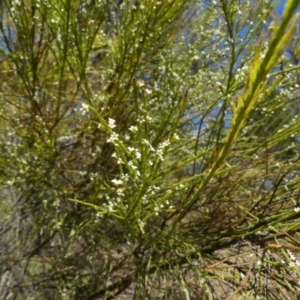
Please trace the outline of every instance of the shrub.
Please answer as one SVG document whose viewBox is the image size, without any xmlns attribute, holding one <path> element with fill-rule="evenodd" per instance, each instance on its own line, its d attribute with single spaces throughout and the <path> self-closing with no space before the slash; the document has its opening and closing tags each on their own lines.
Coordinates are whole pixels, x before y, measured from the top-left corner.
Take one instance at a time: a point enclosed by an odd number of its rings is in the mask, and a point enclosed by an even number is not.
<svg viewBox="0 0 300 300">
<path fill-rule="evenodd" d="M 232 0 L 208 1 L 100 1 L 21 1 L 3 0 L 1 4 L 1 88 L 0 131 L 1 243 L 1 296 L 22 299 L 162 299 L 274 299 L 290 294 L 299 295 L 298 261 L 294 254 L 300 250 L 298 238 L 299 214 L 298 141 L 299 133 L 297 65 L 293 64 L 300 49 L 291 42 L 297 20 L 294 15 L 298 1 L 288 1 L 282 19 L 277 22 L 272 13 L 275 4 L 271 1 L 252 3 Z M 293 51 L 293 57 L 286 57 L 286 47 Z"/>
</svg>

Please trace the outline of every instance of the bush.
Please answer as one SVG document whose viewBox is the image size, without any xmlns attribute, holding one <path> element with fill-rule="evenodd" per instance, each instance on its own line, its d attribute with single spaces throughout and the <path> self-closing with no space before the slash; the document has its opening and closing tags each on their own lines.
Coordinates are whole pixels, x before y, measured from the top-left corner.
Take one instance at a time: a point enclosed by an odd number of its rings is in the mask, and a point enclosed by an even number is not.
<svg viewBox="0 0 300 300">
<path fill-rule="evenodd" d="M 297 19 L 294 15 L 298 1 L 289 1 L 280 22 L 271 14 L 275 4 L 271 1 L 252 3 L 234 0 L 206 1 L 111 1 L 21 1 L 3 0 L 1 4 L 1 59 L 0 158 L 1 218 L 0 243 L 1 299 L 196 299 L 275 299 L 300 294 L 298 261 L 294 254 L 300 250 L 298 238 L 299 218 L 299 165 L 298 66 L 294 63 L 300 48 L 293 41 Z M 287 46 L 294 54 L 287 58 Z"/>
</svg>

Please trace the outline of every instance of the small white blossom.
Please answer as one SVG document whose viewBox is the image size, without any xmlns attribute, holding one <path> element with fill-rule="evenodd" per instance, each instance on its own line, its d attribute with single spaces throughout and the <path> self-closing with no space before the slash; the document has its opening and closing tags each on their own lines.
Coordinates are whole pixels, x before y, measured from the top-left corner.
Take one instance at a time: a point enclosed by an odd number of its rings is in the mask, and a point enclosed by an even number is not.
<svg viewBox="0 0 300 300">
<path fill-rule="evenodd" d="M 113 209 L 114 204 L 111 202 L 109 202 L 107 206 L 108 211 L 112 211 Z"/>
<path fill-rule="evenodd" d="M 111 136 L 109 136 L 111 137 L 106 140 L 108 141 L 106 142 L 111 143 L 109 142 L 114 143 L 114 141 L 118 140 L 118 136 L 120 136 L 114 132 L 113 132 Z"/>
<path fill-rule="evenodd" d="M 108 123 L 109 127 L 112 129 L 116 127 L 115 122 L 115 120 L 111 118 L 109 118 Z"/>
<path fill-rule="evenodd" d="M 154 152 L 155 152 L 155 150 L 151 144 L 150 143 L 150 142 L 145 139 L 143 139 L 143 142 L 147 145 L 148 145 L 151 151 Z"/>
<path fill-rule="evenodd" d="M 140 152 L 136 150 L 135 155 L 138 160 L 141 158 L 141 153 Z"/>
<path fill-rule="evenodd" d="M 143 87 L 144 86 L 144 82 L 142 80 L 138 80 L 136 83 L 138 87 Z"/>
<path fill-rule="evenodd" d="M 133 131 L 133 133 L 138 131 L 138 130 L 137 126 L 130 126 L 129 129 L 132 133 Z"/>
<path fill-rule="evenodd" d="M 159 144 L 158 149 L 163 149 L 170 145 L 170 143 L 169 139 L 163 142 L 164 143 Z"/>
<path fill-rule="evenodd" d="M 121 177 L 123 182 L 128 182 L 129 180 L 129 175 L 127 174 L 122 174 Z"/>
<path fill-rule="evenodd" d="M 175 140 L 179 140 L 179 136 L 176 134 L 174 134 L 174 138 Z"/>
<path fill-rule="evenodd" d="M 128 149 L 130 152 L 134 152 L 135 150 L 136 149 L 132 147 L 128 147 Z"/>
<path fill-rule="evenodd" d="M 147 88 L 145 89 L 145 93 L 149 95 L 149 94 L 153 93 L 151 92 L 153 91 Z"/>
<path fill-rule="evenodd" d="M 89 106 L 86 104 L 84 103 L 80 106 L 82 107 L 78 110 L 80 111 L 82 115 L 84 115 L 89 112 Z"/>
<path fill-rule="evenodd" d="M 298 213 L 300 211 L 300 207 L 295 207 L 294 210 L 294 212 Z"/>
<path fill-rule="evenodd" d="M 287 252 L 292 260 L 295 261 L 297 260 L 294 254 L 289 250 L 287 250 Z"/>
<path fill-rule="evenodd" d="M 122 180 L 114 179 L 110 181 L 116 185 L 122 185 L 123 183 L 123 181 Z"/>
<path fill-rule="evenodd" d="M 119 188 L 118 187 L 117 191 L 116 191 L 119 196 L 123 196 L 124 198 L 125 194 L 123 193 L 123 189 Z"/>
<path fill-rule="evenodd" d="M 137 122 L 141 124 L 145 123 L 145 118 L 143 117 L 138 117 Z"/>
<path fill-rule="evenodd" d="M 138 222 L 143 229 L 145 225 L 146 224 L 139 219 L 138 220 L 138 221 Z"/>
<path fill-rule="evenodd" d="M 156 153 L 161 161 L 164 161 L 163 154 L 163 149 L 170 145 L 170 141 L 168 140 L 164 141 L 163 143 L 159 144 L 158 149 L 156 152 Z"/>
<path fill-rule="evenodd" d="M 288 263 L 290 267 L 295 267 L 295 263 L 294 262 L 290 262 Z"/>
<path fill-rule="evenodd" d="M 124 164 L 123 160 L 120 158 L 119 159 L 118 157 L 117 164 Z"/>
<path fill-rule="evenodd" d="M 159 151 L 158 149 L 156 153 L 161 161 L 164 161 L 163 152 L 160 148 Z"/>
<path fill-rule="evenodd" d="M 129 161 L 128 164 L 133 170 L 137 170 L 137 167 L 134 165 L 132 161 Z"/>
</svg>

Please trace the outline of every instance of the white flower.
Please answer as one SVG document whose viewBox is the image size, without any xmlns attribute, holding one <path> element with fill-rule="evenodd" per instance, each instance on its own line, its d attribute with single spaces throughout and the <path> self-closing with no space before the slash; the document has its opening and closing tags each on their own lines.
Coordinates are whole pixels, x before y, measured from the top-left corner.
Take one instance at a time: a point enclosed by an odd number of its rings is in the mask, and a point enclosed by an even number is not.
<svg viewBox="0 0 300 300">
<path fill-rule="evenodd" d="M 294 254 L 289 250 L 287 250 L 287 252 L 292 260 L 295 261 L 297 260 Z"/>
<path fill-rule="evenodd" d="M 117 191 L 116 191 L 119 196 L 123 196 L 124 198 L 125 194 L 123 193 L 123 189 L 119 188 L 118 187 Z"/>
<path fill-rule="evenodd" d="M 80 106 L 82 107 L 78 110 L 83 114 L 81 115 L 85 115 L 88 111 L 89 113 L 89 106 L 87 104 L 84 103 Z"/>
<path fill-rule="evenodd" d="M 137 126 L 130 126 L 129 129 L 132 133 L 133 131 L 133 133 L 138 131 L 138 130 Z"/>
<path fill-rule="evenodd" d="M 122 174 L 121 177 L 123 181 L 124 182 L 128 182 L 129 180 L 129 175 L 127 174 Z"/>
<path fill-rule="evenodd" d="M 128 147 L 128 149 L 130 152 L 134 152 L 135 150 L 136 149 L 132 147 Z"/>
<path fill-rule="evenodd" d="M 300 207 L 295 207 L 294 210 L 294 212 L 298 213 L 300 211 Z"/>
<path fill-rule="evenodd" d="M 148 145 L 148 146 L 150 150 L 150 151 L 155 152 L 155 149 L 153 147 L 150 143 L 150 142 L 145 139 L 143 139 L 143 143 L 147 145 Z"/>
<path fill-rule="evenodd" d="M 257 266 L 258 264 L 259 266 L 262 264 L 261 260 L 258 260 L 257 262 Z"/>
<path fill-rule="evenodd" d="M 131 169 L 136 170 L 137 170 L 137 168 L 134 164 L 133 161 L 129 161 L 128 164 L 131 168 Z"/>
<path fill-rule="evenodd" d="M 116 127 L 115 122 L 115 120 L 111 118 L 109 118 L 108 123 L 109 127 L 112 129 Z"/>
<path fill-rule="evenodd" d="M 124 164 L 123 160 L 120 158 L 119 159 L 118 157 L 117 164 Z"/>
<path fill-rule="evenodd" d="M 153 120 L 152 117 L 148 116 L 146 116 L 146 120 L 149 122 Z"/>
<path fill-rule="evenodd" d="M 111 202 L 109 202 L 107 206 L 108 211 L 112 211 L 113 209 L 114 204 Z"/>
<path fill-rule="evenodd" d="M 143 87 L 144 86 L 144 82 L 141 80 L 137 80 L 137 82 L 136 83 L 138 87 Z"/>
<path fill-rule="evenodd" d="M 163 149 L 170 145 L 170 142 L 168 138 L 167 140 L 160 144 L 159 143 L 158 149 Z"/>
<path fill-rule="evenodd" d="M 136 150 L 135 154 L 137 159 L 139 160 L 141 157 L 141 153 L 140 152 Z"/>
<path fill-rule="evenodd" d="M 123 160 L 121 159 L 123 158 L 118 157 L 115 151 L 112 155 L 113 158 L 117 159 L 117 163 L 120 164 L 124 164 Z"/>
<path fill-rule="evenodd" d="M 294 262 L 290 262 L 288 263 L 290 267 L 295 267 L 295 263 Z"/>
<path fill-rule="evenodd" d="M 145 123 L 145 118 L 143 117 L 138 117 L 137 122 L 141 124 Z"/>
<path fill-rule="evenodd" d="M 115 179 L 113 179 L 110 181 L 116 185 L 122 185 L 123 183 L 123 181 L 121 180 Z"/>
<path fill-rule="evenodd" d="M 163 153 L 162 149 L 158 149 L 156 153 L 161 161 L 164 161 Z"/>
<path fill-rule="evenodd" d="M 111 136 L 109 136 L 111 137 L 106 140 L 108 141 L 106 142 L 111 143 L 109 142 L 114 143 L 114 141 L 118 140 L 118 136 L 120 136 L 114 132 L 113 132 Z"/>
</svg>

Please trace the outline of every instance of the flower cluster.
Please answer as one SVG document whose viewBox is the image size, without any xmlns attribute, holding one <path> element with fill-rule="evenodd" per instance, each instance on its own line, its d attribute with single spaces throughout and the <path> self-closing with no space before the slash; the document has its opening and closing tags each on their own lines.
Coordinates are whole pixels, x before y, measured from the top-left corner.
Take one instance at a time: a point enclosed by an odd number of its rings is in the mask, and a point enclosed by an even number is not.
<svg viewBox="0 0 300 300">
<path fill-rule="evenodd" d="M 87 114 L 89 111 L 89 106 L 87 104 L 83 103 L 82 104 L 79 110 L 79 111 L 83 116 Z"/>
</svg>

